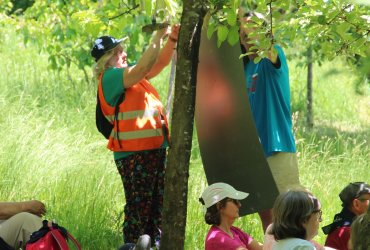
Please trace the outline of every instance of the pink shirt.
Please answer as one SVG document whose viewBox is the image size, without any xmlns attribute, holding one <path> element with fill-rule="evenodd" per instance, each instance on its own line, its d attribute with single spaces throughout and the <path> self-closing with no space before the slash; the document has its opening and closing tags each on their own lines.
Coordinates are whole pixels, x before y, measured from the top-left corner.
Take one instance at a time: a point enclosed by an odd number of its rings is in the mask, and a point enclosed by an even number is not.
<svg viewBox="0 0 370 250">
<path fill-rule="evenodd" d="M 254 239 L 240 229 L 236 227 L 231 227 L 231 231 L 233 235 L 233 238 L 216 226 L 212 226 L 209 231 L 206 237 L 205 248 L 205 250 L 234 250 L 240 247 L 249 248 L 247 247 L 253 240 Z"/>
</svg>

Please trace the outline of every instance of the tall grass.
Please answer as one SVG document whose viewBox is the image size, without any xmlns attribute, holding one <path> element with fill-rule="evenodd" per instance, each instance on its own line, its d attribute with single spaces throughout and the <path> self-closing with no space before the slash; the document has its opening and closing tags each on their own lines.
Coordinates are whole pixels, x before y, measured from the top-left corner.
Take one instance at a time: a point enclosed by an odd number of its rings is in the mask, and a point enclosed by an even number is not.
<svg viewBox="0 0 370 250">
<path fill-rule="evenodd" d="M 121 181 L 115 168 L 112 155 L 105 147 L 106 141 L 96 132 L 94 119 L 96 91 L 96 86 L 83 81 L 83 75 L 76 70 L 73 74 L 73 81 L 68 81 L 65 72 L 57 73 L 48 70 L 47 55 L 40 53 L 31 45 L 26 47 L 21 43 L 21 39 L 6 31 L 0 34 L 2 43 L 0 50 L 1 57 L 0 68 L 2 75 L 0 79 L 0 137 L 2 141 L 0 148 L 0 200 L 14 201 L 18 200 L 37 199 L 46 203 L 48 212 L 46 218 L 55 219 L 69 230 L 81 243 L 84 249 L 114 249 L 122 243 L 121 225 L 123 221 L 123 206 L 125 202 Z M 341 209 L 337 193 L 350 181 L 370 181 L 369 155 L 369 96 L 356 96 L 352 85 L 355 72 L 349 72 L 347 67 L 338 60 L 335 72 L 332 67 L 333 63 L 326 63 L 320 67 L 315 65 L 314 105 L 316 127 L 310 130 L 304 127 L 305 97 L 305 70 L 295 66 L 295 62 L 291 63 L 292 100 L 295 113 L 295 131 L 299 156 L 300 175 L 302 183 L 321 199 L 324 215 L 323 225 L 330 223 L 334 214 Z M 197 200 L 207 184 L 205 179 L 197 141 L 195 135 L 193 145 L 190 168 L 187 223 L 185 249 L 203 249 L 205 235 L 209 227 L 204 222 L 202 208 Z M 258 215 L 244 216 L 237 221 L 237 225 L 259 240 L 264 240 Z M 162 97 L 167 96 L 168 70 L 154 81 Z M 322 244 L 325 238 L 321 231 L 317 239 Z"/>
</svg>

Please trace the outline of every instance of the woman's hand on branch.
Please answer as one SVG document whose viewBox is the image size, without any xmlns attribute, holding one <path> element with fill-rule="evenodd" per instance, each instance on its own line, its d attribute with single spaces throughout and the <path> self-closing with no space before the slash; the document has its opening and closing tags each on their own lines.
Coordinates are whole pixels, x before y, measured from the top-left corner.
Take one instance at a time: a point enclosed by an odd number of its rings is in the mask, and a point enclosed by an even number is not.
<svg viewBox="0 0 370 250">
<path fill-rule="evenodd" d="M 178 39 L 179 32 L 180 28 L 180 24 L 174 24 L 171 28 L 170 35 L 169 33 L 169 38 L 173 41 L 177 41 Z"/>
</svg>

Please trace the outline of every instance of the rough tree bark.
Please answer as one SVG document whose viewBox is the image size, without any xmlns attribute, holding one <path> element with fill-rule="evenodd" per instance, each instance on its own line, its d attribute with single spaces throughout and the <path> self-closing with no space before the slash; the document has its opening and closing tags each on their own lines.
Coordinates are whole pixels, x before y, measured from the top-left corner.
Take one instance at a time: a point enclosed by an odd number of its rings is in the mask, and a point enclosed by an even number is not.
<svg viewBox="0 0 370 250">
<path fill-rule="evenodd" d="M 205 0 L 189 0 L 183 2 L 183 12 L 182 14 L 177 53 L 177 65 L 176 72 L 175 91 L 171 124 L 171 145 L 168 154 L 165 181 L 164 200 L 161 245 L 161 250 L 172 249 L 180 250 L 184 248 L 187 207 L 188 179 L 189 175 L 189 163 L 191 152 L 194 118 L 196 85 L 199 49 L 202 25 L 205 14 L 204 4 Z"/>
<path fill-rule="evenodd" d="M 313 89 L 312 85 L 313 79 L 313 65 L 312 50 L 312 46 L 309 46 L 308 50 L 307 51 L 307 126 L 311 128 L 312 128 L 314 124 L 313 115 Z"/>
</svg>

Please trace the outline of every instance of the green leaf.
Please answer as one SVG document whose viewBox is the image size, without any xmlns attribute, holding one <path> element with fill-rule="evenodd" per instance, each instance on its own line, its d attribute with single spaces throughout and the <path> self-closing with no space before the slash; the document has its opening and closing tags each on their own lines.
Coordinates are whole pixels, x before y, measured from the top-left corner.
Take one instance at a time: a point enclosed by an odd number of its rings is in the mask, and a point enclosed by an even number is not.
<svg viewBox="0 0 370 250">
<path fill-rule="evenodd" d="M 240 0 L 234 0 L 233 5 L 233 9 L 235 10 L 240 7 Z"/>
<path fill-rule="evenodd" d="M 339 24 L 336 27 L 337 32 L 340 34 L 346 33 L 349 29 L 350 28 L 350 24 L 344 22 Z"/>
<path fill-rule="evenodd" d="M 367 0 L 354 0 L 352 1 L 358 4 L 370 6 L 370 2 Z"/>
<path fill-rule="evenodd" d="M 233 10 L 229 9 L 228 8 L 226 12 L 227 14 L 227 23 L 231 26 L 237 25 L 236 24 L 237 16 L 235 12 Z"/>
<path fill-rule="evenodd" d="M 150 0 L 145 0 L 141 2 L 144 2 L 144 9 L 146 13 L 148 16 L 152 15 L 152 1 Z"/>
<path fill-rule="evenodd" d="M 211 22 L 213 23 L 210 22 L 207 30 L 207 38 L 210 39 L 211 39 L 212 35 L 216 29 L 217 28 L 215 24 L 216 23 Z"/>
<path fill-rule="evenodd" d="M 254 58 L 253 62 L 256 64 L 260 62 L 262 58 L 260 56 L 256 56 L 258 57 Z"/>
<path fill-rule="evenodd" d="M 248 53 L 241 54 L 239 57 L 239 59 L 243 58 L 243 57 L 256 53 L 254 52 L 246 52 Z"/>
<path fill-rule="evenodd" d="M 326 24 L 326 19 L 325 15 L 321 15 L 319 16 L 318 17 L 318 23 L 322 25 Z"/>
<path fill-rule="evenodd" d="M 235 27 L 232 27 L 228 34 L 228 39 L 227 37 L 228 43 L 231 45 L 235 45 L 238 41 L 239 43 L 239 28 L 237 26 L 233 26 Z"/>
<path fill-rule="evenodd" d="M 222 43 L 223 42 L 218 39 L 217 42 L 217 47 L 220 48 L 220 47 Z"/>
<path fill-rule="evenodd" d="M 171 17 L 175 17 L 176 16 L 176 12 L 180 11 L 179 10 L 179 6 L 178 3 L 172 0 L 164 0 L 165 6 L 166 4 L 166 9 L 169 13 Z"/>
<path fill-rule="evenodd" d="M 225 41 L 228 35 L 229 30 L 228 30 L 226 26 L 222 25 L 220 25 L 217 30 L 218 40 L 222 42 Z"/>
</svg>

